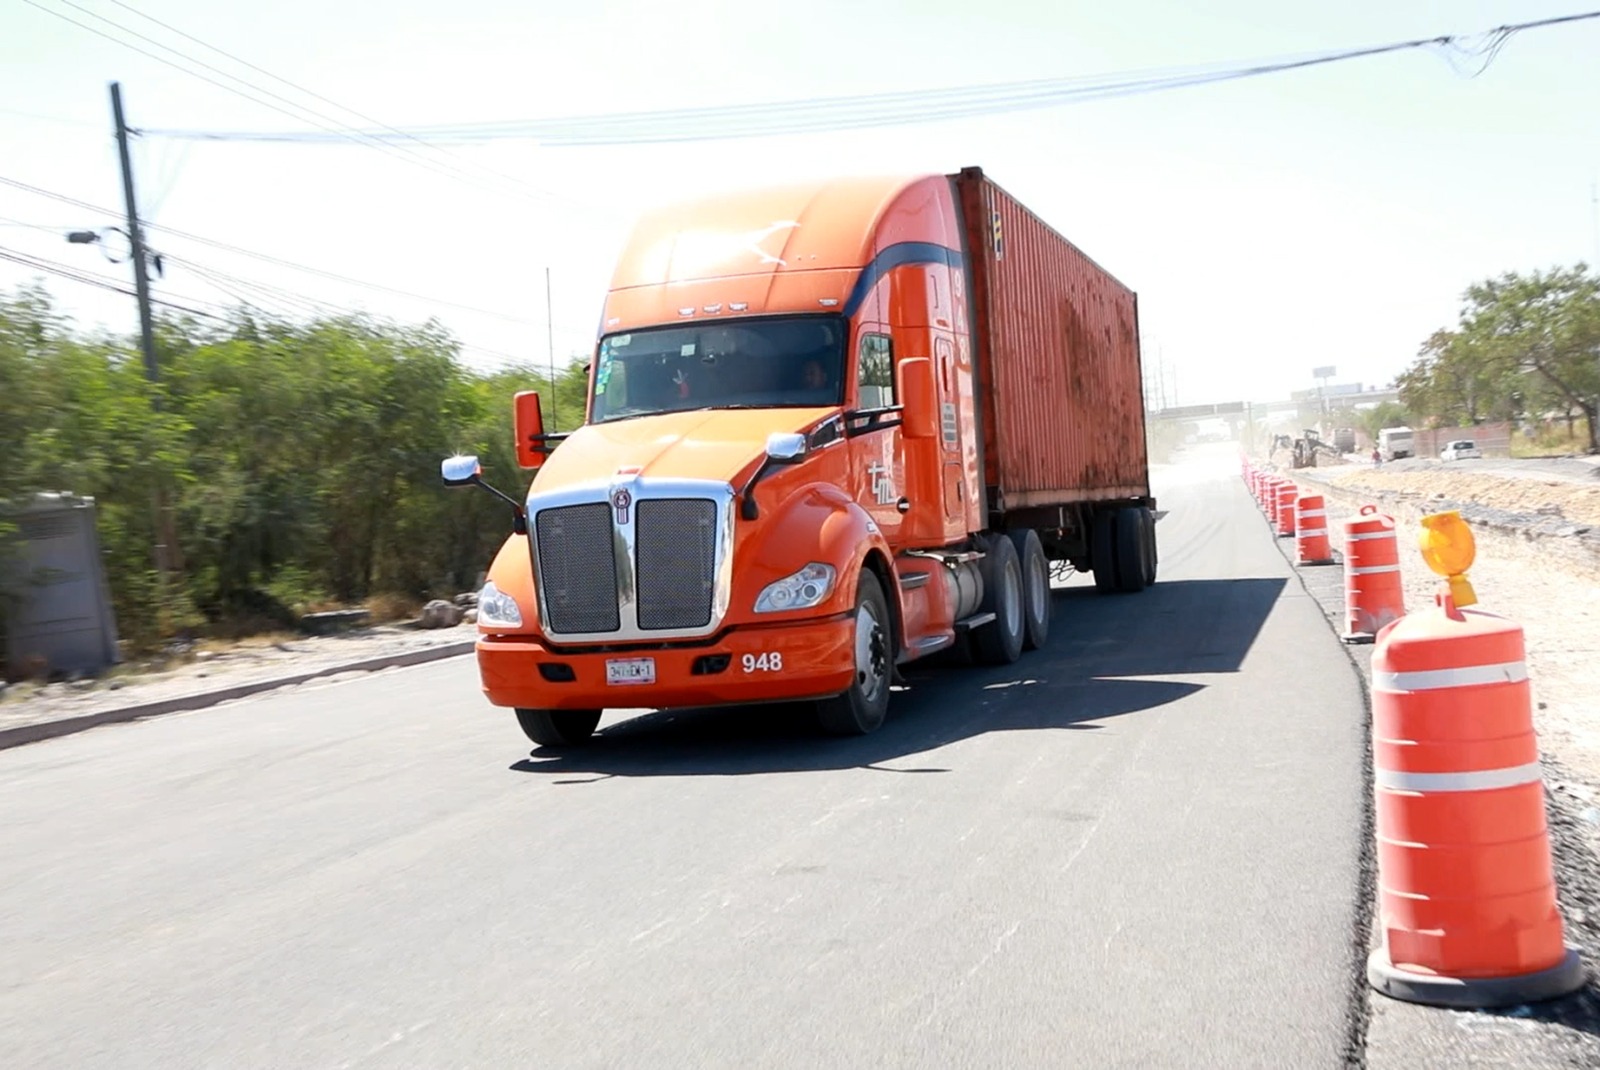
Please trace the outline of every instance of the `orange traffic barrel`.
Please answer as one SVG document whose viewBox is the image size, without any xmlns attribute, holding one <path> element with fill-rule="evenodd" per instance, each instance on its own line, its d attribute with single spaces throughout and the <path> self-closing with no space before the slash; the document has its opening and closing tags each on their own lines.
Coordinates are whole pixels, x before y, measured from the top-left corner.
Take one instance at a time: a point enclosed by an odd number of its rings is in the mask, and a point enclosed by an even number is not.
<svg viewBox="0 0 1600 1070">
<path fill-rule="evenodd" d="M 1297 543 L 1297 563 L 1301 565 L 1324 565 L 1334 563 L 1328 534 L 1324 496 L 1318 495 L 1302 495 L 1295 502 L 1295 516 Z"/>
<path fill-rule="evenodd" d="M 1379 898 L 1383 943 L 1368 959 L 1368 980 L 1375 989 L 1397 999 L 1448 1007 L 1496 1007 L 1554 998 L 1581 988 L 1586 978 L 1577 952 L 1566 945 L 1557 905 L 1538 746 L 1533 726 L 1522 627 L 1482 610 L 1461 610 L 1444 594 L 1437 607 L 1406 617 L 1381 631 L 1372 658 L 1372 699 Z"/>
<path fill-rule="evenodd" d="M 1293 482 L 1286 480 L 1279 482 L 1277 492 L 1276 532 L 1279 537 L 1292 537 L 1295 533 L 1295 502 L 1298 495 L 1298 488 Z"/>
<path fill-rule="evenodd" d="M 1404 616 L 1405 610 L 1394 518 L 1376 512 L 1376 506 L 1366 505 L 1361 508 L 1359 516 L 1344 522 L 1345 558 L 1346 628 L 1342 636 L 1346 643 L 1371 643 L 1382 628 Z"/>
</svg>

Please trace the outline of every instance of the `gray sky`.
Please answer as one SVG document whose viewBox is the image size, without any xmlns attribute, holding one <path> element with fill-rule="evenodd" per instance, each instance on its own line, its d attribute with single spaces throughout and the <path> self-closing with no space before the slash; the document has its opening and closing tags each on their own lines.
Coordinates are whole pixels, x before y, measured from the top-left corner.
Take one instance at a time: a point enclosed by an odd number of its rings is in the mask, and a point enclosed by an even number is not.
<svg viewBox="0 0 1600 1070">
<path fill-rule="evenodd" d="M 683 144 L 557 149 L 517 140 L 434 152 L 414 145 L 199 143 L 145 136 L 134 153 L 143 209 L 154 223 L 427 299 L 363 289 L 152 231 L 153 245 L 210 273 L 172 262 L 157 296 L 230 304 L 242 287 L 216 273 L 330 304 L 417 322 L 435 316 L 461 338 L 474 365 L 547 359 L 544 270 L 552 268 L 556 349 L 561 356 L 589 349 L 612 260 L 641 208 L 697 193 L 842 173 L 951 171 L 975 163 L 1139 292 L 1148 366 L 1162 357 L 1170 402 L 1264 399 L 1309 385 L 1313 365 L 1335 364 L 1340 379 L 1382 384 L 1404 367 L 1430 331 L 1454 322 L 1461 290 L 1489 274 L 1598 259 L 1592 187 L 1600 171 L 1600 20 L 1517 35 L 1483 74 L 1469 78 L 1433 52 L 1410 52 L 1214 86 L 978 119 L 852 132 Z M 0 175 L 115 210 L 122 203 L 105 85 L 121 80 L 132 125 L 153 129 L 250 131 L 314 129 L 47 14 L 50 9 L 155 52 L 132 29 L 355 127 L 370 124 L 145 21 L 142 12 L 347 107 L 395 126 L 492 121 L 939 88 L 1281 56 L 1451 33 L 1589 10 L 1592 5 L 1531 0 L 1309 4 L 1264 0 L 1078 2 L 686 2 L 550 4 L 544 0 L 389 0 L 381 5 L 283 0 L 267 6 L 179 0 L 0 0 Z M 60 238 L 59 229 L 114 224 L 114 219 L 0 185 L 0 246 L 125 279 L 127 269 Z M 131 299 L 58 279 L 47 285 L 80 323 L 132 330 Z M 38 273 L 0 261 L 0 286 L 8 289 Z"/>
</svg>

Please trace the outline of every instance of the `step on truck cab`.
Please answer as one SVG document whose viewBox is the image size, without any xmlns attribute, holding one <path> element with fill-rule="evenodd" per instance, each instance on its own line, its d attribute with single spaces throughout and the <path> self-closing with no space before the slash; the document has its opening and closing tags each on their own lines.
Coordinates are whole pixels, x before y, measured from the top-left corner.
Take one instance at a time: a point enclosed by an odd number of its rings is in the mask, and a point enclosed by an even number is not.
<svg viewBox="0 0 1600 1070">
<path fill-rule="evenodd" d="M 514 708 L 526 735 L 543 746 L 586 741 L 605 707 L 668 708 L 815 699 L 822 728 L 837 734 L 869 733 L 883 722 L 897 666 L 963 642 L 981 663 L 1006 664 L 1047 641 L 1053 572 L 1091 571 L 1101 592 L 1137 592 L 1155 580 L 1157 557 L 1147 461 L 1135 295 L 974 168 L 953 175 L 843 180 L 711 199 L 658 212 L 638 222 L 605 299 L 583 426 L 564 436 L 544 434 L 536 392 L 515 397 L 519 461 L 537 471 L 508 538 L 491 565 L 479 603 L 477 655 L 484 692 L 493 704 Z M 447 484 L 482 483 L 475 458 L 445 460 Z"/>
</svg>

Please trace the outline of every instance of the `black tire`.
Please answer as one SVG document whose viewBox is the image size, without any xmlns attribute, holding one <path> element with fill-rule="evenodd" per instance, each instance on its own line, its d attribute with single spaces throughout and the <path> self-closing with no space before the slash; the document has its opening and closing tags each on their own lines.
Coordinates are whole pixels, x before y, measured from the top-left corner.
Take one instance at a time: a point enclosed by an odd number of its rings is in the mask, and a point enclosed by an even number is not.
<svg viewBox="0 0 1600 1070">
<path fill-rule="evenodd" d="M 1153 585 L 1157 579 L 1159 557 L 1158 553 L 1156 520 L 1153 512 L 1147 508 L 1141 509 L 1145 532 L 1145 565 L 1144 574 L 1146 587 Z"/>
<path fill-rule="evenodd" d="M 1145 560 L 1147 540 L 1143 518 L 1144 509 L 1130 507 L 1118 510 L 1115 515 L 1115 572 L 1118 590 L 1125 593 L 1135 593 L 1144 589 L 1146 570 Z"/>
<path fill-rule="evenodd" d="M 873 573 L 864 570 L 859 577 L 855 605 L 855 634 L 856 672 L 850 688 L 838 696 L 818 701 L 816 707 L 818 722 L 825 733 L 842 736 L 863 735 L 873 732 L 884 723 L 888 707 L 893 666 L 893 636 L 888 605 L 880 582 Z"/>
<path fill-rule="evenodd" d="M 1044 646 L 1048 638 L 1053 600 L 1050 587 L 1050 565 L 1037 532 L 1031 529 L 1009 532 L 1009 537 L 1020 559 L 1023 583 L 1025 628 L 1023 650 L 1035 650 Z"/>
<path fill-rule="evenodd" d="M 1115 567 L 1114 540 L 1114 514 L 1109 512 L 1098 512 L 1092 515 L 1090 526 L 1090 563 L 1097 591 L 1101 593 L 1109 593 L 1118 590 Z"/>
<path fill-rule="evenodd" d="M 1021 655 L 1026 629 L 1026 619 L 1022 565 L 1015 546 L 1009 538 L 999 537 L 991 540 L 986 557 L 985 586 L 980 612 L 994 612 L 995 620 L 971 630 L 974 652 L 981 663 L 991 665 L 1007 665 L 1015 662 Z"/>
<path fill-rule="evenodd" d="M 557 710 L 516 708 L 515 712 L 520 726 L 529 739 L 540 746 L 551 747 L 576 746 L 589 741 L 601 717 L 601 710 Z"/>
</svg>

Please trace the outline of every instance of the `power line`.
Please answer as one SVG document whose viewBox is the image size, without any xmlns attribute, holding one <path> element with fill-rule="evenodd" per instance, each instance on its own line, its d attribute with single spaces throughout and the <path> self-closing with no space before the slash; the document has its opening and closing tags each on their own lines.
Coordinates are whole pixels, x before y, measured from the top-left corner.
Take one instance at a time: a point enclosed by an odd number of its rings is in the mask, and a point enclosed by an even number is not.
<svg viewBox="0 0 1600 1070">
<path fill-rule="evenodd" d="M 1477 74 L 1485 70 L 1511 38 L 1521 32 L 1600 18 L 1600 10 L 1509 25 L 1475 35 L 1446 34 L 1379 45 L 1219 66 L 1169 68 L 1115 75 L 1037 80 L 951 88 L 684 109 L 573 116 L 512 122 L 433 125 L 398 131 L 401 136 L 440 143 L 464 144 L 509 139 L 531 139 L 556 148 L 710 140 L 856 129 L 910 123 L 935 122 L 1181 89 L 1257 77 L 1412 50 L 1431 49 L 1442 53 L 1458 72 Z M 214 141 L 325 142 L 330 138 L 311 132 L 224 132 L 162 129 L 147 131 L 153 135 Z M 381 140 L 392 140 L 394 127 L 363 132 Z M 1477 61 L 1477 71 L 1463 72 L 1462 61 Z"/>
<path fill-rule="evenodd" d="M 146 222 L 146 228 L 178 238 L 299 272 L 358 287 L 467 312 L 524 326 L 536 326 L 544 322 L 462 303 L 450 301 L 352 277 L 259 252 L 164 225 Z M 116 216 L 115 211 L 0 175 L 0 184 L 32 194 L 52 199 L 92 212 Z M 563 324 L 563 330 L 577 330 L 571 324 Z"/>
<path fill-rule="evenodd" d="M 166 259 L 195 273 L 245 305 L 264 308 L 263 299 L 269 304 L 274 303 L 297 314 L 331 318 L 351 315 L 355 311 L 296 291 L 236 275 L 181 257 L 168 255 Z M 529 358 L 482 346 L 455 341 L 459 349 L 487 354 L 511 363 L 529 363 Z"/>
<path fill-rule="evenodd" d="M 20 191 L 56 200 L 87 211 L 116 216 L 120 214 L 116 210 L 108 209 L 66 195 L 51 191 L 16 180 L 0 176 L 0 185 L 5 185 Z"/>
<path fill-rule="evenodd" d="M 107 277 L 56 261 L 0 247 L 0 259 L 80 283 L 127 296 L 134 296 L 134 290 Z M 169 300 L 152 298 L 154 304 L 204 318 L 220 320 L 224 317 Z M 191 303 L 206 304 L 215 304 L 191 298 L 183 298 Z"/>
<path fill-rule="evenodd" d="M 57 0 L 125 33 L 154 45 L 195 65 L 230 79 L 257 92 L 283 102 L 301 114 L 239 89 L 46 6 L 37 0 L 22 0 L 28 5 L 103 38 L 242 98 L 318 128 L 334 138 L 362 144 L 440 175 L 456 179 L 483 191 L 503 194 L 509 191 L 487 186 L 459 168 L 433 160 L 410 149 L 394 145 L 384 138 L 353 128 L 315 110 L 167 45 L 81 6 L 72 0 Z M 549 197 L 554 195 L 539 191 L 539 196 Z"/>
<path fill-rule="evenodd" d="M 261 282 L 237 277 L 182 258 L 168 256 L 168 260 L 180 264 L 236 300 L 240 308 L 282 314 L 286 310 L 293 315 L 332 318 L 351 315 L 352 310 Z M 131 288 L 111 278 L 54 260 L 0 247 L 0 259 L 72 281 L 126 296 L 135 296 Z M 183 297 L 184 303 L 152 297 L 152 304 L 210 320 L 225 321 L 229 310 L 225 305 L 199 298 Z M 463 353 L 477 353 L 496 358 L 507 365 L 532 365 L 531 358 L 453 339 L 455 347 Z M 193 305 L 206 305 L 215 311 L 203 311 Z"/>
<path fill-rule="evenodd" d="M 71 281 L 129 297 L 135 296 L 132 289 L 109 278 L 59 262 L 0 247 L 0 259 Z M 185 297 L 186 304 L 152 297 L 152 304 L 204 319 L 222 322 L 228 321 L 227 308 L 214 302 Z M 497 358 L 505 366 L 533 366 L 530 358 L 454 339 L 455 347 L 462 353 L 475 353 Z M 272 312 L 244 294 L 236 293 L 214 279 L 207 279 L 239 302 L 238 308 Z M 185 263 L 186 267 L 203 276 L 216 275 L 226 278 L 223 273 L 205 270 L 192 263 Z M 302 299 L 309 304 L 322 306 L 333 312 L 345 315 L 349 312 L 308 298 Z M 192 306 L 197 304 L 208 305 L 215 311 L 207 312 Z M 249 290 L 249 283 L 240 288 Z"/>
<path fill-rule="evenodd" d="M 305 95 L 358 118 L 391 134 L 464 162 L 468 162 L 458 155 L 439 148 L 422 139 L 288 79 L 137 9 L 123 0 L 109 0 L 113 4 L 165 30 Z M 529 184 L 522 180 L 479 164 L 472 164 L 485 173 L 553 198 L 571 200 L 555 193 Z"/>
</svg>

